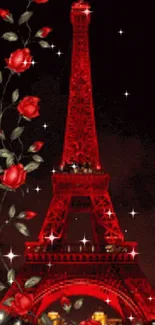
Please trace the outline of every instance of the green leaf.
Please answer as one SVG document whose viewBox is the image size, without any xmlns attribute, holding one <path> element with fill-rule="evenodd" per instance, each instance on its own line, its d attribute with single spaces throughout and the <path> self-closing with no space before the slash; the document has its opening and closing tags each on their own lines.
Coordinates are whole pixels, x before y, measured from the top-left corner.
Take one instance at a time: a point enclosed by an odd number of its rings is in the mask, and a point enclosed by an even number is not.
<svg viewBox="0 0 155 325">
<path fill-rule="evenodd" d="M 25 166 L 24 169 L 25 171 L 26 169 L 27 173 L 31 172 L 37 169 L 38 169 L 38 168 L 40 165 L 40 163 L 35 162 L 31 162 Z"/>
<path fill-rule="evenodd" d="M 0 291 L 3 291 L 6 287 L 1 281 L 0 284 Z"/>
<path fill-rule="evenodd" d="M 19 232 L 23 234 L 25 236 L 29 236 L 30 234 L 28 229 L 26 225 L 21 223 L 15 223 L 15 225 Z"/>
<path fill-rule="evenodd" d="M 13 299 L 15 298 L 11 297 L 9 298 L 3 302 L 1 303 L 6 306 L 11 306 L 11 302 L 15 300 Z"/>
<path fill-rule="evenodd" d="M 24 127 L 16 127 L 13 131 L 11 135 L 11 139 L 12 141 L 18 138 L 19 137 L 20 137 L 24 130 Z"/>
<path fill-rule="evenodd" d="M 32 17 L 33 13 L 32 11 L 27 11 L 25 12 L 20 16 L 19 21 L 19 25 L 20 25 L 26 22 Z"/>
<path fill-rule="evenodd" d="M 4 39 L 10 41 L 14 41 L 18 40 L 18 35 L 13 32 L 7 32 L 3 34 L 2 37 Z"/>
<path fill-rule="evenodd" d="M 0 152 L 0 157 L 6 158 L 12 153 L 7 149 L 1 149 Z"/>
<path fill-rule="evenodd" d="M 37 155 L 33 155 L 32 157 L 34 161 L 35 161 L 39 163 L 44 162 L 43 158 L 41 156 Z"/>
<path fill-rule="evenodd" d="M 26 213 L 24 212 L 22 212 L 15 218 L 20 219 L 24 219 L 26 215 Z"/>
<path fill-rule="evenodd" d="M 12 205 L 9 210 L 9 217 L 12 218 L 13 218 L 16 212 L 15 205 Z"/>
<path fill-rule="evenodd" d="M 15 273 L 14 269 L 10 269 L 7 274 L 7 279 L 8 283 L 12 284 L 13 281 L 14 283 L 15 277 Z"/>
<path fill-rule="evenodd" d="M 50 46 L 48 42 L 42 40 L 38 42 L 42 48 L 50 48 Z"/>
<path fill-rule="evenodd" d="M 36 276 L 32 277 L 26 281 L 24 286 L 26 287 L 24 288 L 30 288 L 34 286 L 40 282 L 41 278 L 42 277 L 34 277 Z"/>
<path fill-rule="evenodd" d="M 34 150 L 35 146 L 33 145 L 31 145 L 28 149 L 27 151 L 30 152 L 34 152 Z"/>
<path fill-rule="evenodd" d="M 10 188 L 2 184 L 0 184 L 0 188 L 5 190 L 8 191 L 15 192 L 15 189 Z"/>
<path fill-rule="evenodd" d="M 4 191 L 9 191 L 14 192 L 16 190 L 11 188 L 10 188 L 2 184 L 0 184 L 0 188 L 6 190 Z"/>
<path fill-rule="evenodd" d="M 63 307 L 63 308 L 66 312 L 67 313 L 69 314 L 71 309 L 72 305 L 66 305 L 66 303 Z"/>
<path fill-rule="evenodd" d="M 12 101 L 13 103 L 17 101 L 19 97 L 19 90 L 17 89 L 13 91 L 12 96 Z"/>
<path fill-rule="evenodd" d="M 6 160 L 6 164 L 8 168 L 9 167 L 14 164 L 14 156 L 15 155 L 12 154 L 8 155 L 8 156 Z"/>
<path fill-rule="evenodd" d="M 46 325 L 52 325 L 53 323 L 51 319 L 45 314 L 47 313 L 43 313 L 40 318 L 41 322 L 41 324 Z"/>
<path fill-rule="evenodd" d="M 41 37 L 42 33 L 42 31 L 40 30 L 38 30 L 35 35 L 35 37 L 39 37 L 37 38 Z"/>
<path fill-rule="evenodd" d="M 0 83 L 2 83 L 3 79 L 1 70 L 0 72 Z"/>
<path fill-rule="evenodd" d="M 6 16 L 4 20 L 12 24 L 14 23 L 13 17 L 12 14 L 10 14 Z"/>
<path fill-rule="evenodd" d="M 22 115 L 23 118 L 28 121 L 31 121 L 31 119 L 26 117 Z"/>
<path fill-rule="evenodd" d="M 79 298 L 81 299 L 76 300 L 74 304 L 74 308 L 77 310 L 81 308 L 83 304 L 83 298 Z"/>
</svg>

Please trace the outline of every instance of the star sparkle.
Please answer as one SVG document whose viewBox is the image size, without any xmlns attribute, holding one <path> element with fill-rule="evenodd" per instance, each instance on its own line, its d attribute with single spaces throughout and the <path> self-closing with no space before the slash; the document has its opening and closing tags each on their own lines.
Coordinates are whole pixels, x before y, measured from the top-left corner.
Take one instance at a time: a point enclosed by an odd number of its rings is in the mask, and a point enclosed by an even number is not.
<svg viewBox="0 0 155 325">
<path fill-rule="evenodd" d="M 57 171 L 53 168 L 51 172 L 52 172 L 53 174 Z"/>
<path fill-rule="evenodd" d="M 45 123 L 43 125 L 44 130 L 45 129 L 49 126 Z"/>
<path fill-rule="evenodd" d="M 52 264 L 50 262 L 46 265 L 50 268 L 52 267 Z"/>
<path fill-rule="evenodd" d="M 127 318 L 132 322 L 134 319 L 134 317 L 132 315 L 131 313 L 130 317 Z"/>
<path fill-rule="evenodd" d="M 33 66 L 37 63 L 37 61 L 36 63 L 33 59 L 31 63 Z"/>
<path fill-rule="evenodd" d="M 11 279 L 7 282 L 11 284 L 15 281 L 12 279 Z"/>
<path fill-rule="evenodd" d="M 59 50 L 56 54 L 60 57 L 62 54 L 63 53 Z"/>
<path fill-rule="evenodd" d="M 10 248 L 10 252 L 6 255 L 3 255 L 4 257 L 8 257 L 10 261 L 10 264 L 12 264 L 12 260 L 16 257 L 20 256 L 15 254 L 14 254 L 12 250 L 12 248 Z"/>
<path fill-rule="evenodd" d="M 86 243 L 90 241 L 91 240 L 87 240 L 84 234 L 84 238 L 81 240 L 80 240 L 84 245 L 84 247 Z"/>
<path fill-rule="evenodd" d="M 25 60 L 23 62 L 24 66 L 26 66 L 28 62 L 29 61 Z"/>
<path fill-rule="evenodd" d="M 121 36 L 124 32 L 121 28 L 118 32 Z"/>
<path fill-rule="evenodd" d="M 70 166 L 74 169 L 77 167 L 75 163 L 74 163 Z"/>
<path fill-rule="evenodd" d="M 150 302 L 154 299 L 151 295 L 148 299 Z"/>
<path fill-rule="evenodd" d="M 38 185 L 34 190 L 35 190 L 38 194 L 40 190 L 41 192 L 41 187 L 40 189 Z"/>
<path fill-rule="evenodd" d="M 133 250 L 129 253 L 133 258 L 134 259 L 136 255 L 140 254 L 134 250 L 134 247 Z"/>
<path fill-rule="evenodd" d="M 83 11 L 85 14 L 86 15 L 90 15 L 88 14 L 92 13 L 92 10 L 91 12 L 88 8 Z"/>
<path fill-rule="evenodd" d="M 34 66 L 37 62 L 34 61 L 34 58 L 33 60 L 29 62 L 26 60 L 23 61 L 24 66 L 25 66 L 29 63 L 32 63 L 30 64 Z"/>
<path fill-rule="evenodd" d="M 109 216 L 109 219 L 113 213 L 112 213 L 110 209 L 109 208 L 108 212 L 105 213 Z"/>
<path fill-rule="evenodd" d="M 108 297 L 105 301 L 108 305 L 111 301 Z"/>
<path fill-rule="evenodd" d="M 134 219 L 134 217 L 135 215 L 139 213 L 137 212 L 135 212 L 133 208 L 131 212 L 128 213 L 131 214 Z"/>
<path fill-rule="evenodd" d="M 130 95 L 127 90 L 124 94 L 126 98 Z"/>
<path fill-rule="evenodd" d="M 55 46 L 56 47 L 52 42 L 51 46 L 52 50 Z"/>
<path fill-rule="evenodd" d="M 49 239 L 51 241 L 51 245 L 53 245 L 54 240 L 59 238 L 60 237 L 55 237 L 52 231 L 50 235 L 51 236 L 45 237 L 45 239 Z"/>
</svg>

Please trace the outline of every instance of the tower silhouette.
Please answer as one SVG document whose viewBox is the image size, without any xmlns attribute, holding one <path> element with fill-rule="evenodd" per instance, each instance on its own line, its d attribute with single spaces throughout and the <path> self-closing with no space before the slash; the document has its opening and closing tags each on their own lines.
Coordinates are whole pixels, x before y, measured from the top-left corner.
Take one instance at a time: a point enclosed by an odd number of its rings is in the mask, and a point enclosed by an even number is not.
<svg viewBox="0 0 155 325">
<path fill-rule="evenodd" d="M 73 2 L 71 9 L 71 20 L 73 27 L 73 44 L 68 111 L 64 145 L 60 169 L 52 175 L 53 195 L 48 211 L 39 234 L 37 242 L 25 242 L 25 264 L 17 276 L 18 281 L 21 287 L 30 276 L 38 276 L 42 278 L 38 285 L 30 290 L 34 295 L 34 300 L 32 310 L 36 317 L 35 321 L 47 307 L 63 295 L 69 296 L 74 295 L 90 295 L 109 303 L 121 316 L 125 323 L 134 320 L 141 320 L 146 323 L 155 319 L 155 294 L 153 290 L 138 265 L 137 256 L 137 242 L 124 242 L 124 237 L 119 225 L 118 219 L 114 211 L 108 190 L 109 180 L 109 175 L 103 171 L 100 161 L 93 106 L 88 37 L 88 29 L 90 21 L 90 7 L 88 3 L 83 1 Z M 68 214 L 83 213 L 87 212 L 91 216 L 93 232 L 93 239 L 91 244 L 82 245 L 69 243 L 67 237 L 67 226 Z M 14 296 L 19 290 L 15 281 L 4 297 L 1 303 L 0 309 L 5 309 L 2 302 L 10 297 Z M 32 318 L 28 314 L 27 319 Z M 54 265 L 49 268 L 48 264 Z"/>
</svg>

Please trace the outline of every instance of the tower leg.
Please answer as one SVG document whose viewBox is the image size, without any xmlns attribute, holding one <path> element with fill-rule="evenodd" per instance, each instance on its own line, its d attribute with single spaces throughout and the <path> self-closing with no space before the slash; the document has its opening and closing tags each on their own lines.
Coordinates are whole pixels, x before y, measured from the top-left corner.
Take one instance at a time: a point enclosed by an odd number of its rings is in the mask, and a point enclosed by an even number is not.
<svg viewBox="0 0 155 325">
<path fill-rule="evenodd" d="M 123 241 L 124 237 L 122 232 L 121 232 L 117 217 L 114 211 L 110 197 L 107 191 L 103 196 L 92 196 L 91 198 L 94 209 L 94 211 L 93 212 L 96 218 L 97 224 L 98 222 L 105 231 L 104 236 L 104 237 L 107 243 L 111 244 L 120 243 Z"/>
<path fill-rule="evenodd" d="M 55 194 L 52 200 L 46 217 L 42 227 L 41 231 L 39 235 L 39 240 L 40 242 L 44 242 L 46 237 L 49 237 L 49 234 L 53 233 L 54 236 L 59 238 L 60 240 L 62 237 L 66 221 L 66 217 L 67 217 L 70 200 L 70 197 L 68 196 L 56 196 Z"/>
</svg>

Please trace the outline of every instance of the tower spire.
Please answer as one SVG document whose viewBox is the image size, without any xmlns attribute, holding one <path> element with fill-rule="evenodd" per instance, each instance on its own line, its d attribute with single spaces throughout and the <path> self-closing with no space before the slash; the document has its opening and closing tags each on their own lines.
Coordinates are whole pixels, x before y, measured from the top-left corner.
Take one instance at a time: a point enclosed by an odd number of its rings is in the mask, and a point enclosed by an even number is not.
<svg viewBox="0 0 155 325">
<path fill-rule="evenodd" d="M 68 108 L 68 112 L 64 145 L 61 165 L 76 163 L 90 163 L 94 169 L 100 169 L 100 163 L 98 145 L 94 114 L 94 109 L 92 97 L 91 72 L 90 69 L 89 46 L 88 37 L 88 28 L 90 21 L 90 5 L 82 0 L 73 3 L 71 10 L 71 20 L 73 27 L 73 44 L 72 59 L 70 83 L 70 87 Z"/>
</svg>

